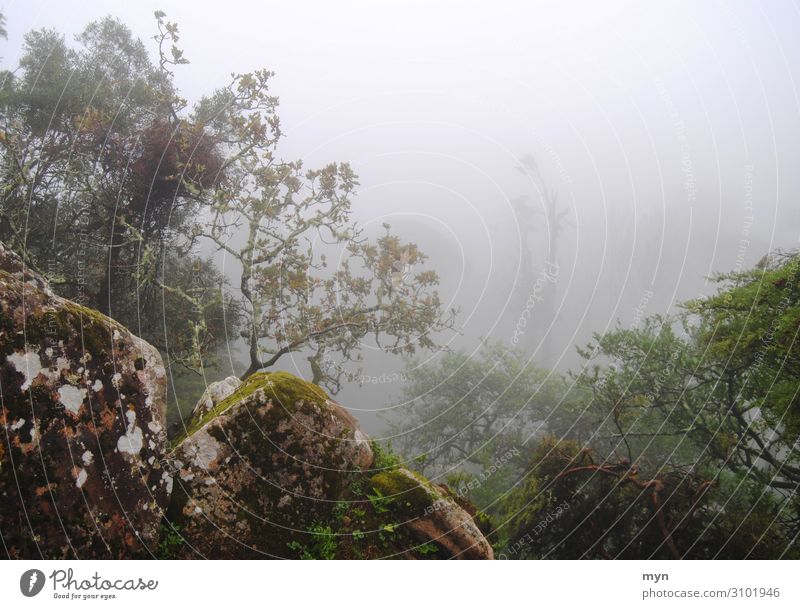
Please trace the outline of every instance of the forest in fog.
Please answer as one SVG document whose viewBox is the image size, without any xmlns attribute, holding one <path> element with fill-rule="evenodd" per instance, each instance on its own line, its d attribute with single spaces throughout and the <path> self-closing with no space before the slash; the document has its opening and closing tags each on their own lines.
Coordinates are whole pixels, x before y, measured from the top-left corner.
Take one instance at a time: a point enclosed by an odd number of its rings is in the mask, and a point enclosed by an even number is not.
<svg viewBox="0 0 800 609">
<path fill-rule="evenodd" d="M 380 18 L 369 5 L 346 3 L 346 11 L 317 5 L 310 24 L 299 7 L 231 6 L 230 15 L 168 2 L 108 8 L 98 1 L 77 12 L 39 2 L 3 10 L 0 50 L 0 306 L 0 491 L 11 497 L 0 510 L 0 532 L 7 557 L 216 558 L 797 559 L 800 528 L 800 205 L 797 93 L 792 76 L 800 74 L 800 40 L 781 23 L 784 5 L 641 10 L 635 3 L 587 4 L 575 13 L 517 6 L 391 4 L 394 19 Z M 54 523 L 75 504 L 85 511 Z"/>
</svg>

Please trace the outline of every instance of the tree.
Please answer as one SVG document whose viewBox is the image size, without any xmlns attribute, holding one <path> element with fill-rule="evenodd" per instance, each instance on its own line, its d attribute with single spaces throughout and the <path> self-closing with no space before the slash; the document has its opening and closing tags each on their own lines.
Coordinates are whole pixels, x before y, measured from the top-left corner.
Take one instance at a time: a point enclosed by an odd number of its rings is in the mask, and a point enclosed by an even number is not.
<svg viewBox="0 0 800 609">
<path fill-rule="evenodd" d="M 787 540 L 779 521 L 781 504 L 754 480 L 725 475 L 712 483 L 709 472 L 672 468 L 646 473 L 627 461 L 608 461 L 596 458 L 593 452 L 573 442 L 548 438 L 541 442 L 533 456 L 528 474 L 503 502 L 504 514 L 495 520 L 499 532 L 498 555 L 504 558 L 601 559 L 758 559 L 796 556 L 797 552 Z"/>
<path fill-rule="evenodd" d="M 779 253 L 767 258 L 757 269 L 717 276 L 720 288 L 716 296 L 687 302 L 679 317 L 648 317 L 640 327 L 595 336 L 594 343 L 581 353 L 595 365 L 587 367 L 575 380 L 592 392 L 593 411 L 597 413 L 597 432 L 590 443 L 659 476 L 659 472 L 683 469 L 712 472 L 710 480 L 715 483 L 726 477 L 736 479 L 743 489 L 755 485 L 767 499 L 779 502 L 776 524 L 790 540 L 800 533 L 800 504 L 797 493 L 800 482 L 800 455 L 797 450 L 798 430 L 798 352 L 796 339 L 800 318 L 797 281 L 798 254 Z"/>
<path fill-rule="evenodd" d="M 531 288 L 527 283 L 518 286 L 516 291 L 521 300 L 528 306 L 539 303 L 532 316 L 537 322 L 541 337 L 540 360 L 543 366 L 548 367 L 552 358 L 552 339 L 556 317 L 556 293 L 555 284 L 559 270 L 559 259 L 558 248 L 559 238 L 568 224 L 567 218 L 571 210 L 560 208 L 558 202 L 558 192 L 549 188 L 534 157 L 526 154 L 517 168 L 534 187 L 538 196 L 543 200 L 543 212 L 546 228 L 547 247 L 544 267 L 537 281 L 541 284 L 542 289 L 535 295 L 539 300 L 532 301 Z M 522 260 L 521 275 L 524 282 L 530 282 L 534 276 L 533 265 L 535 254 L 529 233 L 536 229 L 537 224 L 534 219 L 536 211 L 529 202 L 529 197 L 524 195 L 512 200 L 518 220 L 521 224 L 522 244 Z M 529 334 L 528 339 L 521 341 L 530 350 L 534 347 L 533 336 Z M 524 337 L 523 328 L 518 328 L 514 338 L 518 341 L 520 333 Z"/>
<path fill-rule="evenodd" d="M 332 163 L 318 170 L 305 171 L 301 161 L 282 161 L 275 150 L 282 137 L 277 113 L 277 99 L 269 94 L 270 71 L 236 76 L 228 87 L 199 102 L 194 118 L 227 144 L 227 155 L 223 165 L 227 179 L 217 193 L 207 221 L 197 223 L 193 234 L 209 241 L 237 263 L 241 270 L 239 284 L 246 320 L 242 334 L 248 345 L 250 363 L 243 377 L 272 366 L 289 353 L 305 352 L 314 382 L 322 384 L 335 393 L 344 381 L 358 375 L 358 370 L 345 373 L 339 361 L 358 361 L 363 343 L 369 339 L 386 352 L 409 355 L 419 347 L 435 348 L 439 331 L 453 329 L 455 311 L 444 312 L 436 288 L 439 278 L 433 270 L 415 270 L 426 258 L 414 243 L 405 243 L 388 231 L 374 243 L 367 242 L 351 218 L 351 201 L 358 179 L 347 163 Z M 329 267 L 323 247 L 341 255 L 341 263 L 334 269 Z"/>
<path fill-rule="evenodd" d="M 186 62 L 177 48 L 178 29 L 159 12 L 157 16 L 159 61 L 154 65 L 145 47 L 122 23 L 110 17 L 89 24 L 78 38 L 79 48 L 68 47 L 63 36 L 50 29 L 27 33 L 18 71 L 6 74 L 0 99 L 0 166 L 3 188 L 0 200 L 0 238 L 47 276 L 58 293 L 108 313 L 181 362 L 191 361 L 197 344 L 212 346 L 209 336 L 222 336 L 236 321 L 236 308 L 222 317 L 221 275 L 194 254 L 186 237 L 187 227 L 225 177 L 221 165 L 220 142 L 183 115 L 185 104 L 173 87 L 171 67 Z M 187 306 L 187 295 L 200 284 L 216 287 L 215 294 L 200 306 Z M 198 343 L 191 328 L 203 327 L 207 337 Z M 200 273 L 183 272 L 200 266 Z M 164 310 L 176 314 L 166 318 Z"/>
<path fill-rule="evenodd" d="M 798 458 L 796 444 L 800 436 L 800 312 L 800 253 L 779 251 L 764 258 L 756 269 L 719 275 L 714 279 L 723 286 L 714 297 L 689 302 L 686 306 L 687 312 L 703 320 L 698 337 L 699 344 L 706 349 L 709 358 L 724 363 L 727 375 L 742 376 L 737 402 L 739 408 L 733 416 L 748 418 L 753 412 L 753 419 L 748 421 L 749 437 L 756 446 L 751 448 L 751 457 L 765 459 L 777 468 L 780 454 L 786 454 L 795 462 Z M 783 467 L 780 476 L 800 482 L 793 467 Z M 794 446 L 794 454 L 785 452 Z"/>
<path fill-rule="evenodd" d="M 429 475 L 444 476 L 453 487 L 481 507 L 491 512 L 496 505 L 495 500 L 525 471 L 532 448 L 540 438 L 550 433 L 578 438 L 589 433 L 580 409 L 584 399 L 562 376 L 555 372 L 536 367 L 523 352 L 510 350 L 498 344 L 484 343 L 479 353 L 452 352 L 444 353 L 436 364 L 410 362 L 405 372 L 408 382 L 400 402 L 405 405 L 393 410 L 389 428 L 393 446 L 410 461 L 414 461 Z"/>
<path fill-rule="evenodd" d="M 686 302 L 684 313 L 676 318 L 650 317 L 640 327 L 596 336 L 594 344 L 582 352 L 587 359 L 607 362 L 605 366 L 593 366 L 578 377 L 578 381 L 593 392 L 596 405 L 603 409 L 606 426 L 632 461 L 646 448 L 662 444 L 666 457 L 690 459 L 713 458 L 737 474 L 754 476 L 767 485 L 794 497 L 800 480 L 800 458 L 795 445 L 798 438 L 798 351 L 795 339 L 800 318 L 797 281 L 798 255 L 780 255 L 765 268 L 718 276 L 722 286 L 717 296 Z M 682 328 L 680 336 L 674 327 Z"/>
<path fill-rule="evenodd" d="M 314 380 L 336 392 L 345 376 L 338 361 L 356 359 L 363 340 L 372 340 L 387 352 L 407 354 L 437 344 L 437 332 L 453 328 L 453 312 L 444 312 L 436 289 L 437 273 L 419 268 L 426 258 L 418 248 L 388 233 L 375 243 L 367 243 L 350 217 L 350 199 L 358 180 L 347 163 L 334 163 L 315 171 L 305 171 L 301 161 L 284 162 L 276 150 L 282 137 L 276 99 L 268 90 L 272 73 L 266 70 L 233 75 L 229 84 L 190 107 L 173 85 L 173 68 L 188 62 L 178 46 L 178 28 L 159 11 L 156 15 L 158 61 L 151 61 L 143 43 L 115 18 L 89 24 L 73 49 L 53 30 L 29 32 L 17 77 L 7 73 L 0 103 L 0 168 L 4 182 L 0 211 L 0 238 L 48 276 L 56 290 L 113 316 L 168 353 L 170 360 L 195 369 L 241 321 L 251 357 L 246 375 L 273 365 L 284 355 L 306 350 Z M 195 252 L 209 242 L 235 258 L 241 271 L 238 296 L 225 295 L 225 280 L 212 263 Z M 330 270 L 315 238 L 342 248 L 342 264 Z"/>
</svg>

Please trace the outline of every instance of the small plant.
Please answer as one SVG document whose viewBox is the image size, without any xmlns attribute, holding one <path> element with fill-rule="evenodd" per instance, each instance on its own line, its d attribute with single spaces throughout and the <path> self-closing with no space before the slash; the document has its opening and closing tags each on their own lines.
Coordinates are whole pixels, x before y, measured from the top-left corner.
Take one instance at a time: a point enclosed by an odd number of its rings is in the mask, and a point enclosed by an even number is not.
<svg viewBox="0 0 800 609">
<path fill-rule="evenodd" d="M 315 537 L 313 548 L 316 552 L 316 558 L 327 560 L 335 559 L 337 544 L 336 539 L 330 526 L 315 525 L 309 530 Z"/>
<path fill-rule="evenodd" d="M 350 505 L 348 502 L 342 501 L 337 501 L 332 511 L 332 517 L 338 521 L 341 521 L 347 513 L 349 509 Z"/>
<path fill-rule="evenodd" d="M 384 496 L 378 488 L 373 489 L 375 494 L 367 494 L 367 497 L 376 513 L 379 514 L 385 513 L 390 511 L 390 506 L 392 499 Z"/>
<path fill-rule="evenodd" d="M 388 470 L 395 469 L 403 465 L 401 458 L 392 452 L 391 443 L 384 449 L 377 441 L 371 441 L 371 446 L 374 457 L 373 468 L 377 470 Z"/>
<path fill-rule="evenodd" d="M 306 551 L 305 546 L 297 541 L 291 541 L 286 544 L 288 548 L 298 553 L 301 557 L 301 558 L 305 559 Z"/>
<path fill-rule="evenodd" d="M 416 552 L 424 556 L 426 555 L 435 553 L 439 551 L 438 546 L 430 542 L 416 548 Z"/>
<path fill-rule="evenodd" d="M 170 523 L 160 525 L 160 540 L 157 551 L 157 558 L 165 560 L 174 560 L 177 556 L 177 550 L 184 542 L 183 538 L 180 534 L 180 527 Z"/>
<path fill-rule="evenodd" d="M 298 553 L 302 560 L 332 560 L 336 558 L 337 544 L 333 530 L 328 525 L 314 525 L 307 531 L 313 535 L 313 540 L 308 546 L 304 545 L 297 541 L 291 541 L 286 544 L 288 548 Z"/>
</svg>

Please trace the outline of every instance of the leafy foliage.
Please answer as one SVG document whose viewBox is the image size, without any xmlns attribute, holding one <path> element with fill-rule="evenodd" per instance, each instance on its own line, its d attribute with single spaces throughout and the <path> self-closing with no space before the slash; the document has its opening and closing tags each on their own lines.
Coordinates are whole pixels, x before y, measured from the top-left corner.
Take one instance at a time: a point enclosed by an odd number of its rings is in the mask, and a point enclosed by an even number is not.
<svg viewBox="0 0 800 609">
<path fill-rule="evenodd" d="M 0 99 L 0 239 L 49 277 L 58 293 L 108 313 L 166 352 L 174 363 L 199 371 L 224 341 L 240 334 L 247 340 L 250 361 L 244 376 L 275 365 L 284 355 L 305 351 L 313 380 L 337 392 L 343 381 L 357 379 L 359 370 L 343 368 L 343 362 L 359 360 L 361 347 L 369 341 L 387 352 L 406 355 L 437 346 L 437 332 L 453 328 L 453 312 L 444 312 L 437 290 L 438 275 L 423 268 L 426 256 L 412 243 L 405 243 L 388 232 L 374 242 L 367 242 L 351 217 L 351 200 L 359 181 L 348 163 L 334 163 L 307 171 L 302 162 L 281 160 L 278 149 L 283 136 L 277 111 L 278 99 L 269 91 L 274 74 L 266 69 L 232 76 L 228 84 L 190 106 L 174 85 L 174 69 L 189 63 L 180 47 L 178 26 L 156 11 L 156 60 L 122 22 L 110 17 L 88 24 L 73 47 L 54 29 L 27 33 L 18 70 L 4 73 Z M 234 297 L 213 262 L 196 253 L 211 247 L 233 257 L 240 276 Z M 337 268 L 329 268 L 320 243 L 341 256 Z"/>
<path fill-rule="evenodd" d="M 448 482 L 460 496 L 468 496 L 492 516 L 498 552 L 510 558 L 774 558 L 795 556 L 800 524 L 798 430 L 798 353 L 796 337 L 800 323 L 797 274 L 799 255 L 778 252 L 753 270 L 719 275 L 720 289 L 715 296 L 686 303 L 679 316 L 651 316 L 632 328 L 622 328 L 597 336 L 581 353 L 587 364 L 571 376 L 572 383 L 526 364 L 518 355 L 497 345 L 475 357 L 457 353 L 443 356 L 440 366 L 412 367 L 406 374 L 411 380 L 406 398 L 416 403 L 396 424 L 397 444 L 410 459 L 424 453 L 427 467 L 448 473 Z M 498 467 L 498 454 L 515 445 L 522 452 Z"/>
<path fill-rule="evenodd" d="M 179 29 L 158 13 L 160 61 L 152 62 L 145 46 L 121 22 L 110 17 L 89 24 L 77 38 L 78 48 L 69 47 L 61 34 L 53 30 L 35 30 L 26 35 L 18 70 L 4 73 L 0 102 L 0 239 L 46 275 L 58 293 L 111 315 L 172 356 L 178 363 L 191 364 L 201 354 L 210 353 L 237 322 L 237 308 L 222 298 L 223 278 L 214 267 L 194 253 L 188 233 L 189 222 L 205 207 L 225 178 L 221 139 L 183 112 L 186 103 L 176 92 L 169 67 L 175 64 Z M 172 60 L 162 53 L 171 45 Z"/>
<path fill-rule="evenodd" d="M 522 474 L 527 463 L 526 453 L 537 438 L 549 433 L 581 435 L 586 434 L 578 407 L 581 403 L 578 393 L 557 373 L 538 368 L 521 353 L 486 343 L 475 358 L 463 352 L 443 353 L 436 365 L 410 363 L 406 371 L 409 381 L 401 401 L 407 405 L 393 411 L 390 427 L 397 449 L 426 472 L 446 476 L 447 480 L 462 496 L 471 498 L 479 505 L 489 505 Z"/>
<path fill-rule="evenodd" d="M 628 462 L 596 462 L 590 450 L 580 448 L 577 443 L 549 438 L 541 443 L 533 457 L 531 470 L 523 485 L 512 493 L 505 502 L 503 536 L 500 548 L 510 558 L 555 558 L 559 559 L 600 558 L 647 559 L 775 558 L 781 555 L 787 543 L 775 521 L 780 512 L 779 502 L 752 479 L 738 479 L 727 474 L 714 481 L 693 470 L 665 469 L 647 474 Z"/>
</svg>

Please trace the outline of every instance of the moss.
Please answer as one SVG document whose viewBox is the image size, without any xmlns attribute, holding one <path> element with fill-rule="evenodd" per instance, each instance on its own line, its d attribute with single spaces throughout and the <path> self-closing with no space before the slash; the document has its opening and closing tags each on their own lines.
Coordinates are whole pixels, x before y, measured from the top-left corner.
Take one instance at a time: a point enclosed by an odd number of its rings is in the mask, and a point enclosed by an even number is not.
<svg viewBox="0 0 800 609">
<path fill-rule="evenodd" d="M 127 336 L 128 330 L 116 321 L 97 311 L 70 301 L 64 301 L 61 308 L 56 314 L 59 323 L 65 327 L 72 326 L 79 334 L 78 338 L 79 344 L 74 345 L 96 357 L 100 356 L 111 349 L 113 330 L 117 329 Z M 48 317 L 45 312 L 44 319 Z"/>
<path fill-rule="evenodd" d="M 17 350 L 55 345 L 60 341 L 64 341 L 66 353 L 77 360 L 85 353 L 91 354 L 93 359 L 104 360 L 111 351 L 113 330 L 118 329 L 128 335 L 128 331 L 119 323 L 96 311 L 69 301 L 50 302 L 27 304 L 24 339 L 20 341 L 3 341 L 0 347 L 6 353 Z M 23 337 L 14 331 L 15 323 L 11 316 L 0 314 L 0 325 L 8 337 Z"/>
<path fill-rule="evenodd" d="M 370 480 L 374 489 L 380 492 L 385 498 L 394 500 L 403 512 L 417 513 L 426 511 L 436 501 L 441 498 L 441 494 L 425 478 L 420 475 L 405 469 L 396 469 L 375 474 Z"/>
<path fill-rule="evenodd" d="M 275 404 L 290 412 L 294 411 L 298 403 L 314 403 L 324 407 L 329 398 L 324 390 L 287 372 L 279 371 L 277 372 L 257 372 L 249 377 L 229 396 L 201 417 L 196 417 L 190 420 L 185 429 L 171 441 L 171 447 L 176 447 L 183 441 L 208 423 L 234 406 L 243 402 L 259 390 L 263 390 L 267 398 Z"/>
</svg>

